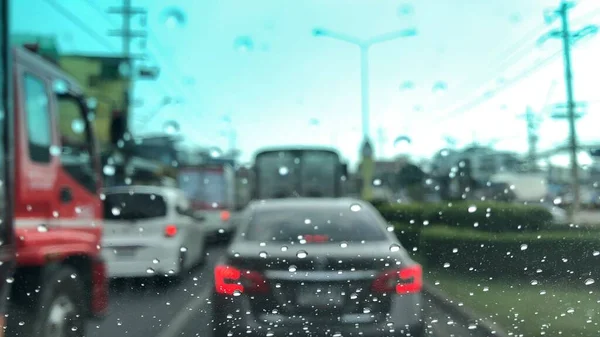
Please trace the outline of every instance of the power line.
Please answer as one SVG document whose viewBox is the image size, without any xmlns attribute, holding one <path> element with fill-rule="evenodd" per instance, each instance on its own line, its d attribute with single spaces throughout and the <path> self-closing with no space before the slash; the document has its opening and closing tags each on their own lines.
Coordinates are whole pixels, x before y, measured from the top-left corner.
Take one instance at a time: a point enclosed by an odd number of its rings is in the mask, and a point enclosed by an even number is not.
<svg viewBox="0 0 600 337">
<path fill-rule="evenodd" d="M 47 4 L 48 4 L 52 7 L 58 12 L 74 24 L 80 29 L 85 32 L 95 40 L 102 45 L 108 49 L 114 52 L 114 47 L 102 36 L 88 26 L 85 22 L 80 19 L 70 11 L 64 7 L 56 3 L 52 0 L 45 0 Z"/>
<path fill-rule="evenodd" d="M 531 40 L 533 36 L 538 35 L 543 32 L 545 25 L 542 24 L 531 30 L 527 33 L 517 42 L 510 47 L 505 49 L 509 55 L 502 57 L 499 65 L 495 68 L 496 70 L 492 72 L 487 72 L 487 74 L 495 74 L 504 72 L 516 62 L 522 59 L 531 53 L 526 53 L 526 43 Z M 600 15 L 600 8 L 596 8 L 595 10 L 587 13 L 577 18 L 574 22 L 578 23 Z M 468 80 L 464 80 L 457 87 L 465 86 L 468 82 Z M 485 83 L 482 83 L 473 87 L 479 87 Z M 492 67 L 492 62 L 490 62 L 487 67 Z M 487 80 L 486 83 L 490 81 L 491 80 Z M 520 53 L 520 57 L 516 57 L 519 55 Z M 438 101 L 433 104 L 437 104 Z"/>
<path fill-rule="evenodd" d="M 533 66 L 528 68 L 503 84 L 503 86 L 491 92 L 479 96 L 473 100 L 461 106 L 442 116 L 443 117 L 436 116 L 436 125 L 445 122 L 446 120 L 475 107 L 493 98 L 496 94 L 509 88 L 528 76 L 533 74 L 541 68 L 545 66 L 556 58 L 562 55 L 563 51 L 561 48 L 548 57 L 538 62 Z"/>
</svg>

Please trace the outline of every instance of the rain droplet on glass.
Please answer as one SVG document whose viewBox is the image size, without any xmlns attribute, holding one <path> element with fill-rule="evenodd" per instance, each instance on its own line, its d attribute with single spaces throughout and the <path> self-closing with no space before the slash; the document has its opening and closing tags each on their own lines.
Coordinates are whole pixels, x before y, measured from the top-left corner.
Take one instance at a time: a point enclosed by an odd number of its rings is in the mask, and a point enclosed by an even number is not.
<svg viewBox="0 0 600 337">
<path fill-rule="evenodd" d="M 281 167 L 280 167 L 278 171 L 281 176 L 285 176 L 289 173 L 289 169 L 287 167 L 283 166 Z"/>
<path fill-rule="evenodd" d="M 180 126 L 178 122 L 172 120 L 165 122 L 163 125 L 163 129 L 166 134 L 170 135 L 174 135 L 178 134 L 180 130 Z"/>
<path fill-rule="evenodd" d="M 254 50 L 254 44 L 255 46 L 253 39 L 249 36 L 238 36 L 234 41 L 234 49 L 240 52 L 246 53 Z"/>
<path fill-rule="evenodd" d="M 296 256 L 301 259 L 306 258 L 308 254 L 307 253 L 306 251 L 302 250 L 301 250 L 297 252 Z"/>
<path fill-rule="evenodd" d="M 400 246 L 399 245 L 394 243 L 395 244 L 390 245 L 389 249 L 391 252 L 395 252 L 400 250 Z"/>
<path fill-rule="evenodd" d="M 180 28 L 185 26 L 187 20 L 185 12 L 181 9 L 176 7 L 170 7 L 164 10 L 163 10 L 160 17 L 163 24 L 169 29 Z"/>
<path fill-rule="evenodd" d="M 357 212 L 361 210 L 361 206 L 358 204 L 354 204 L 350 206 L 350 210 L 354 212 Z"/>
</svg>

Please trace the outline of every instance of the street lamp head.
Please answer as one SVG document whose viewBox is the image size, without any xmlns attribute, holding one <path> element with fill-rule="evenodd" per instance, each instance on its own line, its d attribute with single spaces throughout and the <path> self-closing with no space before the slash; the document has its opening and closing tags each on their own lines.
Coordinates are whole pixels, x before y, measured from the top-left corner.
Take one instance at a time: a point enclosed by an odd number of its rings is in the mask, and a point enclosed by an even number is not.
<svg viewBox="0 0 600 337">
<path fill-rule="evenodd" d="M 410 28 L 405 30 L 404 29 L 404 34 L 402 34 L 406 37 L 412 37 L 417 35 L 417 30 L 414 28 Z"/>
<path fill-rule="evenodd" d="M 312 30 L 312 35 L 316 37 L 322 36 L 325 35 L 325 30 L 321 28 L 316 28 Z"/>
</svg>

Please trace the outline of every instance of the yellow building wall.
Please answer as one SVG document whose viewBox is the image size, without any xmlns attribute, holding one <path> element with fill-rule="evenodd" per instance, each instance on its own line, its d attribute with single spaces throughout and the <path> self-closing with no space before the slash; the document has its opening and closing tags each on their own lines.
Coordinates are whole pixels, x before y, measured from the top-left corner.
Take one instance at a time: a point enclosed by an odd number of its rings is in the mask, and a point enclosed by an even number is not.
<svg viewBox="0 0 600 337">
<path fill-rule="evenodd" d="M 94 132 L 102 149 L 106 149 L 110 142 L 110 127 L 113 110 L 125 110 L 124 92 L 129 87 L 129 80 L 125 78 L 116 80 L 97 80 L 94 87 L 90 87 L 90 79 L 94 76 L 99 76 L 101 71 L 101 59 L 97 59 L 78 56 L 61 56 L 59 63 L 62 68 L 77 80 L 78 83 L 82 86 L 87 97 L 95 97 L 98 102 L 94 124 Z"/>
</svg>

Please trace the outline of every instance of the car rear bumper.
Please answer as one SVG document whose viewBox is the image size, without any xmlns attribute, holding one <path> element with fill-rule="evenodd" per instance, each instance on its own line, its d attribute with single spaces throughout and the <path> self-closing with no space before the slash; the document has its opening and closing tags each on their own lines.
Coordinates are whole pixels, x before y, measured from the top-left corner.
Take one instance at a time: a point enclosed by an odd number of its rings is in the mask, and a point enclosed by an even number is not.
<svg viewBox="0 0 600 337">
<path fill-rule="evenodd" d="M 176 241 L 161 245 L 154 242 L 140 247 L 134 256 L 120 257 L 114 253 L 114 250 L 119 248 L 114 245 L 110 245 L 102 249 L 102 253 L 106 261 L 109 278 L 115 278 L 142 277 L 148 277 L 158 275 L 177 275 L 180 271 L 180 261 L 182 253 L 180 250 L 180 244 Z"/>
<path fill-rule="evenodd" d="M 370 314 L 363 315 L 355 314 L 349 314 L 334 320 L 327 317 L 316 317 L 312 319 L 298 316 L 290 318 L 281 315 L 278 319 L 274 314 L 271 320 L 258 319 L 254 316 L 247 314 L 250 310 L 243 296 L 233 297 L 213 294 L 213 317 L 215 330 L 228 336 L 249 336 L 264 337 L 290 335 L 331 336 L 335 335 L 365 337 L 401 336 L 422 337 L 424 333 L 424 325 L 421 312 L 421 295 L 407 295 L 406 300 L 401 300 L 402 304 L 410 303 L 410 306 L 396 306 L 391 313 L 383 318 L 373 321 Z"/>
</svg>

